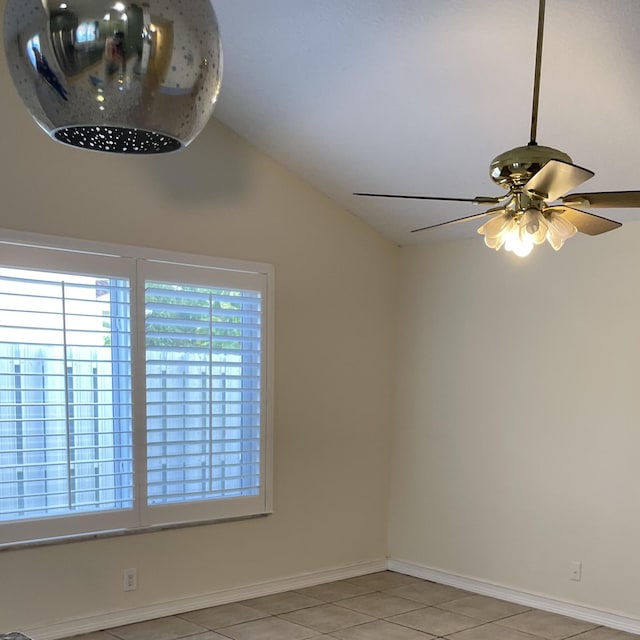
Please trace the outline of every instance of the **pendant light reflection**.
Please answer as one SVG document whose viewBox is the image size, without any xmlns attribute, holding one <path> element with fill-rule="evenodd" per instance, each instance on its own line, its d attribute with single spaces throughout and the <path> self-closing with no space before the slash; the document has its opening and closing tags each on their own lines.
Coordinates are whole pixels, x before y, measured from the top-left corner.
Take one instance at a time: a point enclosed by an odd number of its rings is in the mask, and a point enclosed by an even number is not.
<svg viewBox="0 0 640 640">
<path fill-rule="evenodd" d="M 562 247 L 565 241 L 577 233 L 577 229 L 572 223 L 553 211 L 544 212 L 532 207 L 522 212 L 507 211 L 490 219 L 477 230 L 479 234 L 484 235 L 484 240 L 487 247 L 498 250 L 502 247 L 520 257 L 525 257 L 530 254 L 535 245 L 543 244 L 546 239 L 556 252 Z"/>
<path fill-rule="evenodd" d="M 178 150 L 190 144 L 202 130 L 212 114 L 219 92 L 222 74 L 222 52 L 216 17 L 210 0 L 118 0 L 56 0 L 7 0 L 4 21 L 5 51 L 9 68 L 18 93 L 37 124 L 56 140 L 77 147 L 100 151 L 141 154 L 152 154 Z"/>
</svg>

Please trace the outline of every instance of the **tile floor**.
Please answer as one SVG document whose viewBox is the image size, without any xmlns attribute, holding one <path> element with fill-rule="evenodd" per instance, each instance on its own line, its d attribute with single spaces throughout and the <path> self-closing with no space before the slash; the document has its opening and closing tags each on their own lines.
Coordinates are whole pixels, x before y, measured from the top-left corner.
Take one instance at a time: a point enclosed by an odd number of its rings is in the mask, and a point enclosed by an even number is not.
<svg viewBox="0 0 640 640">
<path fill-rule="evenodd" d="M 209 608 L 78 636 L 74 640 L 354 640 L 432 640 L 437 637 L 455 640 L 604 640 L 638 640 L 640 636 L 609 629 L 566 617 L 533 609 L 397 573 L 386 571 L 345 580 Z"/>
</svg>

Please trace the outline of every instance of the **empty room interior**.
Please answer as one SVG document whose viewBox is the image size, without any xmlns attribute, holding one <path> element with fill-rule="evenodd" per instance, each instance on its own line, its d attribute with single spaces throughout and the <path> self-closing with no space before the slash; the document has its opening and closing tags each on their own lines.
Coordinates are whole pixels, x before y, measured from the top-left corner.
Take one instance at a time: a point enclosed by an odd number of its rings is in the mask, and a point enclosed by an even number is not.
<svg viewBox="0 0 640 640">
<path fill-rule="evenodd" d="M 95 634 L 93 640 L 268 639 L 423 640 L 446 637 L 462 640 L 620 640 L 640 633 L 640 404 L 640 292 L 633 283 L 640 272 L 640 141 L 639 4 L 634 0 L 546 0 L 525 0 L 317 0 L 219 0 L 192 2 L 0 1 L 6 25 L 0 64 L 2 162 L 0 176 L 0 522 L 0 635 L 16 631 L 36 640 Z M 61 139 L 58 115 L 93 136 L 79 95 L 91 92 L 98 128 L 107 109 L 138 86 L 150 114 L 168 121 L 200 90 L 214 113 L 173 153 L 120 153 L 83 150 L 84 140 Z M 212 35 L 202 18 L 217 19 L 225 59 L 218 93 L 199 80 L 215 75 L 216 64 L 200 63 L 180 25 Z M 195 495 L 183 468 L 197 458 L 202 488 Z M 127 47 L 138 19 L 151 22 L 136 51 Z M 91 448 L 95 453 L 90 492 L 81 456 Z M 50 319 L 62 337 L 58 351 L 42 323 Z M 58 286 L 61 308 L 37 300 Z M 38 469 L 61 480 L 23 480 Z M 38 37 L 34 15 L 49 20 Z M 180 459 L 182 483 L 170 479 Z"/>
</svg>

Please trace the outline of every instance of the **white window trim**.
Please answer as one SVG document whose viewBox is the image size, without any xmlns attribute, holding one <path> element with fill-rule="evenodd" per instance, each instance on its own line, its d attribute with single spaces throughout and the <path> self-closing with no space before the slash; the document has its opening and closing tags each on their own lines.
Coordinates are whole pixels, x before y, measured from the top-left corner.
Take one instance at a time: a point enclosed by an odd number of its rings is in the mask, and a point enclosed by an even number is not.
<svg viewBox="0 0 640 640">
<path fill-rule="evenodd" d="M 155 276 L 164 264 L 173 266 L 166 271 L 168 275 L 184 267 L 208 268 L 236 272 L 241 282 L 244 274 L 259 274 L 265 277 L 263 293 L 265 307 L 262 320 L 264 360 L 263 366 L 262 437 L 261 491 L 259 496 L 233 499 L 228 508 L 217 508 L 217 514 L 211 518 L 202 518 L 202 509 L 185 509 L 185 504 L 179 505 L 184 513 L 178 520 L 172 519 L 170 506 L 150 507 L 143 503 L 139 486 L 136 492 L 138 513 L 107 512 L 90 515 L 93 530 L 79 533 L 72 531 L 65 523 L 65 518 L 49 518 L 41 520 L 37 528 L 42 531 L 41 537 L 30 536 L 23 541 L 0 542 L 0 549 L 48 544 L 119 535 L 255 517 L 273 513 L 273 482 L 274 314 L 275 291 L 273 264 L 215 257 L 165 250 L 80 240 L 64 237 L 0 229 L 0 265 L 29 268 L 52 268 L 50 259 L 46 264 L 38 264 L 36 249 L 61 250 L 61 270 L 67 270 L 74 259 L 68 252 L 78 252 L 78 267 L 86 269 L 88 253 L 94 266 L 103 260 L 113 273 L 113 259 L 124 260 L 121 275 L 137 280 L 138 300 L 132 300 L 132 326 L 137 334 L 132 335 L 133 349 L 144 351 L 144 323 L 136 323 L 135 318 L 145 306 L 140 283 L 144 281 L 145 262 L 150 264 Z M 145 421 L 145 390 L 139 382 L 142 378 L 134 368 L 132 375 L 134 382 L 134 424 L 140 420 Z M 134 428 L 134 453 L 146 451 L 146 430 Z M 124 266 L 127 259 L 139 261 L 138 274 Z M 19 528 L 21 523 L 6 523 L 0 527 Z M 137 469 L 138 485 L 142 482 L 144 470 Z M 140 367 L 144 359 L 134 358 L 134 366 Z M 139 460 L 140 454 L 134 454 L 134 459 Z"/>
</svg>

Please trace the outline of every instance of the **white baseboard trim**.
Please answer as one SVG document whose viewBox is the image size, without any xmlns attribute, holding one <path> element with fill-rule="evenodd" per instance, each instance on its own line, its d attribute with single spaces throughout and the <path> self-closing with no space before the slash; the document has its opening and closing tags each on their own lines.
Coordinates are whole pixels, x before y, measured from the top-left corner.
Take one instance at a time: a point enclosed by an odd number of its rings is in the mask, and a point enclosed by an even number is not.
<svg viewBox="0 0 640 640">
<path fill-rule="evenodd" d="M 625 616 L 547 597 L 467 577 L 396 559 L 379 559 L 330 569 L 306 573 L 218 591 L 142 607 L 101 614 L 43 626 L 21 629 L 23 633 L 35 640 L 54 640 L 195 610 L 320 584 L 359 576 L 387 569 L 408 575 L 459 588 L 472 592 L 563 615 L 595 624 L 640 635 L 640 620 Z"/>
<path fill-rule="evenodd" d="M 585 606 L 490 583 L 480 580 L 450 573 L 401 560 L 389 559 L 387 569 L 408 575 L 459 588 L 475 593 L 492 597 L 546 611 L 563 615 L 595 624 L 640 635 L 640 620 L 622 615 L 600 610 Z"/>
<path fill-rule="evenodd" d="M 209 607 L 306 587 L 386 570 L 387 566 L 386 558 L 324 570 L 311 572 L 233 588 L 225 589 L 209 593 L 141 607 L 113 612 L 37 627 L 21 629 L 23 633 L 35 640 L 53 640 L 172 615 Z"/>
</svg>

